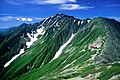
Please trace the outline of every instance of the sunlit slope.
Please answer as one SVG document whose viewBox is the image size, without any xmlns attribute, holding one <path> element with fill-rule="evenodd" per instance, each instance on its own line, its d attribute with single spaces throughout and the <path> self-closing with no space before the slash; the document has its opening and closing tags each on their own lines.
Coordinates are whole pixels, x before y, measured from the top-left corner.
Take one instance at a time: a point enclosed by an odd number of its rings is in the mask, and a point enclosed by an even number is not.
<svg viewBox="0 0 120 80">
<path fill-rule="evenodd" d="M 104 18 L 97 18 L 90 20 L 90 22 L 87 20 L 82 21 L 69 16 L 59 14 L 54 16 L 54 17 L 46 19 L 46 21 L 41 25 L 45 27 L 46 34 L 42 35 L 43 36 L 40 35 L 38 40 L 29 48 L 25 50 L 25 53 L 20 56 L 15 60 L 7 67 L 5 69 L 2 73 L 3 77 L 1 78 L 7 80 L 13 79 L 20 80 L 37 80 L 35 79 L 42 80 L 56 80 L 73 79 L 78 79 L 80 80 L 82 78 L 90 80 L 94 80 L 98 79 L 102 80 L 106 80 L 114 78 L 120 79 L 114 76 L 120 74 L 120 63 L 119 65 L 120 57 L 120 52 L 119 54 L 120 48 L 120 23 L 113 20 L 111 20 Z M 60 48 L 66 44 L 69 40 L 71 41 L 66 45 L 62 51 L 62 52 L 58 58 L 54 58 L 57 52 Z M 74 33 L 74 37 L 71 40 L 70 39 L 71 37 Z"/>
</svg>

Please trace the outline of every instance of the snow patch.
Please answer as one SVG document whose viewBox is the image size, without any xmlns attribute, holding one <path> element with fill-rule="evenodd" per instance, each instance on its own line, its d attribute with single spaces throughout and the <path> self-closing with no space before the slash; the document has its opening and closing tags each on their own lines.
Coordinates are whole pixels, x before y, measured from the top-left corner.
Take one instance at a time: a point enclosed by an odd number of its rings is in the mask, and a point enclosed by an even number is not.
<svg viewBox="0 0 120 80">
<path fill-rule="evenodd" d="M 88 24 L 91 20 L 87 20 Z"/>
<path fill-rule="evenodd" d="M 12 58 L 12 59 L 5 64 L 4 67 L 6 67 L 19 56 L 23 53 L 24 53 L 24 49 L 20 49 L 20 50 L 19 54 L 18 54 L 13 57 Z"/>
<path fill-rule="evenodd" d="M 38 38 L 37 39 L 38 35 L 44 35 L 45 31 L 44 32 L 44 27 L 43 27 L 39 29 L 37 29 L 37 33 L 35 34 L 32 33 L 32 37 L 30 33 L 27 33 L 27 35 L 30 39 L 31 41 L 30 42 L 26 42 L 27 48 L 29 48 Z"/>
<path fill-rule="evenodd" d="M 39 29 L 37 29 L 37 35 L 36 33 L 37 37 L 40 33 L 40 35 L 44 35 L 45 31 L 44 32 L 44 27 L 43 27 Z"/>
<path fill-rule="evenodd" d="M 80 21 L 78 21 L 78 26 L 80 23 Z"/>
<path fill-rule="evenodd" d="M 53 60 L 59 57 L 65 47 L 71 42 L 75 35 L 76 34 L 72 34 L 68 41 L 60 47 L 58 51 L 56 53 L 53 59 Z"/>
<path fill-rule="evenodd" d="M 56 26 L 59 26 L 58 22 L 57 21 Z"/>
<path fill-rule="evenodd" d="M 77 20 L 72 21 L 75 22 Z"/>
<path fill-rule="evenodd" d="M 83 21 L 81 21 L 81 24 L 83 24 Z"/>
<path fill-rule="evenodd" d="M 52 19 L 54 16 L 51 16 Z"/>
<path fill-rule="evenodd" d="M 33 42 L 37 40 L 37 38 L 35 36 L 34 38 L 32 37 L 31 36 L 28 32 L 27 35 L 31 40 L 30 42 L 26 42 L 27 48 L 29 48 L 33 43 Z"/>
</svg>

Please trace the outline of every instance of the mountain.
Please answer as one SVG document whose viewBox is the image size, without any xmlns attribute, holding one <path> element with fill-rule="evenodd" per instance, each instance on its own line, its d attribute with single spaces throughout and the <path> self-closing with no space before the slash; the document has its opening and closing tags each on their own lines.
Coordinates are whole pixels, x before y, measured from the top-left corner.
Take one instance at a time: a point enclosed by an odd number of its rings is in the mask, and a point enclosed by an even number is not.
<svg viewBox="0 0 120 80">
<path fill-rule="evenodd" d="M 4 28 L 0 28 L 0 33 L 3 33 L 15 28 L 15 26 L 11 26 L 11 27 Z"/>
<path fill-rule="evenodd" d="M 11 28 L 10 30 L 8 29 L 5 31 L 1 33 L 0 34 L 1 39 L 0 40 L 0 71 L 1 71 L 5 63 L 8 61 L 14 56 L 19 53 L 20 49 L 26 46 L 26 41 L 29 41 L 29 38 L 27 37 L 27 33 L 31 33 L 32 30 L 36 30 L 36 27 L 34 27 L 39 25 L 39 23 L 36 23 L 32 25 L 30 24 L 26 24 L 24 23 L 19 26 L 15 28 Z M 27 40 L 24 39 L 25 37 L 26 39 Z"/>
<path fill-rule="evenodd" d="M 96 79 L 103 80 L 119 80 L 120 76 L 120 43 L 120 23 L 112 19 L 109 19 L 101 17 L 96 18 L 92 19 L 87 18 L 89 19 L 82 20 L 74 18 L 74 17 L 63 14 L 57 14 L 55 15 L 50 17 L 38 23 L 32 24 L 22 24 L 16 28 L 11 31 L 10 32 L 4 39 L 0 44 L 0 58 L 1 72 L 0 77 L 1 75 L 1 80 L 55 80 L 98 80 Z"/>
</svg>

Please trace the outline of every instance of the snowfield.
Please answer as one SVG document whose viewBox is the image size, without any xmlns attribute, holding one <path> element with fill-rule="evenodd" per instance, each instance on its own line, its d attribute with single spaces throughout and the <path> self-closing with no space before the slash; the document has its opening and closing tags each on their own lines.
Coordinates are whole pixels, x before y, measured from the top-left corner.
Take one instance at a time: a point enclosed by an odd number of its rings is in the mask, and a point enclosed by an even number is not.
<svg viewBox="0 0 120 80">
<path fill-rule="evenodd" d="M 20 50 L 19 54 L 18 54 L 13 57 L 12 58 L 12 59 L 5 64 L 4 67 L 6 67 L 19 56 L 24 53 L 24 49 L 20 49 Z"/>
<path fill-rule="evenodd" d="M 71 42 L 75 35 L 76 34 L 72 34 L 68 41 L 60 47 L 58 51 L 56 53 L 53 59 L 53 60 L 59 57 L 65 47 Z"/>
<path fill-rule="evenodd" d="M 44 32 L 44 27 L 43 27 L 39 29 L 37 29 L 37 33 L 36 34 L 32 34 L 32 37 L 30 33 L 27 33 L 27 35 L 30 39 L 30 42 L 26 42 L 27 48 L 29 48 L 38 38 L 37 39 L 38 35 L 44 35 L 45 31 Z"/>
</svg>

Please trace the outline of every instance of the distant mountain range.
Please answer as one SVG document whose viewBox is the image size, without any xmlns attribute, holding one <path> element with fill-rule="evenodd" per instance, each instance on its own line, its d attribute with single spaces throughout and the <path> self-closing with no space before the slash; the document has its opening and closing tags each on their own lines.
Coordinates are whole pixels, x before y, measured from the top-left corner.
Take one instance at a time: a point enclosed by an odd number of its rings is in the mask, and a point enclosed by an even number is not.
<svg viewBox="0 0 120 80">
<path fill-rule="evenodd" d="M 63 14 L 57 14 L 55 15 L 50 17 L 40 22 L 32 24 L 28 24 L 24 23 L 17 27 L 11 29 L 3 33 L 0 33 L 0 72 L 1 80 L 119 80 L 120 78 L 120 22 L 114 21 L 116 20 L 101 17 L 90 19 L 88 18 L 83 20 L 77 19 L 72 16 L 70 16 Z"/>
<path fill-rule="evenodd" d="M 10 26 L 12 27 L 6 27 L 8 28 L 4 27 L 6 28 L 0 28 L 0 32 L 4 32 L 17 27 L 13 26 Z"/>
</svg>

